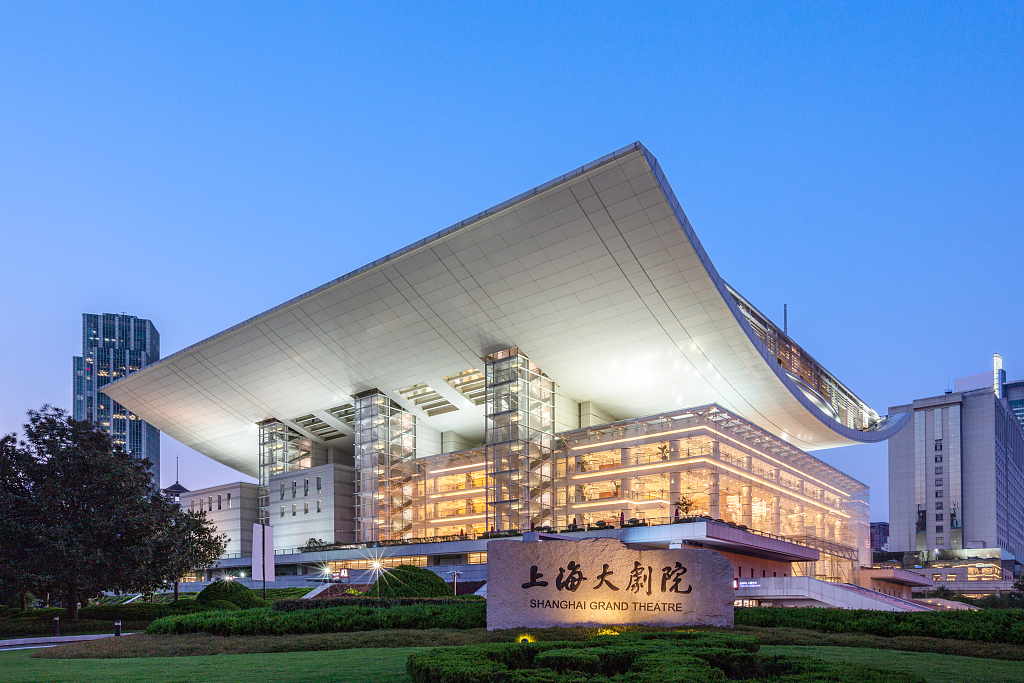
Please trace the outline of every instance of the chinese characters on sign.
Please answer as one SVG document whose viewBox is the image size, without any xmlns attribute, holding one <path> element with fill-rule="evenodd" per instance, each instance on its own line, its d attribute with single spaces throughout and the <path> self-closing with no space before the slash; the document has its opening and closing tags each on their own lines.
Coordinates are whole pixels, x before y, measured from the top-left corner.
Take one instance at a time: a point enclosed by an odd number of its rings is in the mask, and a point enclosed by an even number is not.
<svg viewBox="0 0 1024 683">
<path fill-rule="evenodd" d="M 732 626 L 732 564 L 718 552 L 705 549 L 655 549 L 631 550 L 616 539 L 597 538 L 576 541 L 564 540 L 527 541 L 495 540 L 488 543 L 488 629 L 504 628 L 627 624 Z"/>
<path fill-rule="evenodd" d="M 575 593 L 588 578 L 584 576 L 579 562 L 569 561 L 566 567 L 559 567 L 555 585 L 558 591 L 567 590 Z M 686 590 L 680 587 L 683 576 L 687 573 L 687 568 L 677 561 L 673 565 L 662 568 L 660 589 L 661 593 L 671 592 L 686 594 L 692 593 L 692 585 L 687 585 Z M 643 567 L 639 561 L 634 561 L 634 565 L 629 574 L 629 581 L 626 590 L 637 594 L 645 590 L 648 596 L 652 595 L 652 585 L 653 566 Z M 597 584 L 591 587 L 596 590 L 604 586 L 613 591 L 619 591 L 618 587 L 611 582 L 610 578 L 615 572 L 609 568 L 609 564 L 603 564 L 602 571 L 597 577 Z M 522 584 L 523 589 L 548 586 L 548 582 L 540 580 L 544 575 L 536 565 L 531 565 L 528 582 Z"/>
</svg>

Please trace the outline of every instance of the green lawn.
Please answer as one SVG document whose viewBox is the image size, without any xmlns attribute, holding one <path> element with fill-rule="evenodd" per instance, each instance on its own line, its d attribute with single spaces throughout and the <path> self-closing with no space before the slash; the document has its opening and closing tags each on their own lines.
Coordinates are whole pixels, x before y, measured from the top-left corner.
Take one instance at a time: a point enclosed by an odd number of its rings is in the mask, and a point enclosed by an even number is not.
<svg viewBox="0 0 1024 683">
<path fill-rule="evenodd" d="M 924 676 L 930 683 L 1024 683 L 1024 664 L 1018 661 L 1007 661 L 939 654 L 886 650 L 840 647 L 790 646 L 762 646 L 761 652 L 813 657 L 828 660 L 838 660 L 870 665 L 880 668 L 913 673 Z"/>
<path fill-rule="evenodd" d="M 219 681 L 237 680 L 246 683 L 298 683 L 326 681 L 337 683 L 406 683 L 405 664 L 407 655 L 422 648 L 362 648 L 358 649 L 261 654 L 117 659 L 80 659 L 66 660 L 33 658 L 31 650 L 0 653 L 0 681 L 7 683 L 66 681 L 77 683 L 115 683 L 121 681 L 145 681 L 149 683 L 209 683 Z M 803 646 L 763 646 L 761 652 L 797 655 L 867 664 L 882 668 L 916 673 L 925 676 L 930 683 L 1024 683 L 1024 666 L 1019 662 L 973 658 L 961 656 L 859 648 Z"/>
<path fill-rule="evenodd" d="M 149 683 L 212 683 L 222 681 L 242 681 L 246 683 L 312 683 L 319 682 L 344 683 L 403 683 L 408 681 L 405 671 L 406 656 L 420 648 L 392 648 L 242 655 L 81 660 L 32 659 L 30 650 L 0 653 L 0 681 L 7 683 L 47 682 L 104 683 L 145 681 Z"/>
</svg>

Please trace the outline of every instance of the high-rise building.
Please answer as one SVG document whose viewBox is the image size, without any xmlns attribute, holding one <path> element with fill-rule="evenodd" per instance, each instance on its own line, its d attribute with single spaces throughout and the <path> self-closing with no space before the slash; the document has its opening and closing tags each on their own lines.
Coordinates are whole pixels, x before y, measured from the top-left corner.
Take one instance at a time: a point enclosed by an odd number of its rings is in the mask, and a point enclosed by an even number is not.
<svg viewBox="0 0 1024 683">
<path fill-rule="evenodd" d="M 913 425 L 889 440 L 890 551 L 947 552 L 953 557 L 981 549 L 1002 549 L 1018 560 L 1024 556 L 1024 430 L 1006 394 L 1005 374 L 997 354 L 993 371 L 956 380 L 955 389 L 939 396 L 915 400 L 912 404 L 893 407 L 892 411 L 913 413 Z"/>
<path fill-rule="evenodd" d="M 73 357 L 73 419 L 93 422 L 109 432 L 115 444 L 139 458 L 148 458 L 152 465 L 153 479 L 158 485 L 160 477 L 160 431 L 103 393 L 103 387 L 160 359 L 159 334 L 152 321 L 123 314 L 93 314 L 85 313 L 82 324 L 82 355 Z"/>
</svg>

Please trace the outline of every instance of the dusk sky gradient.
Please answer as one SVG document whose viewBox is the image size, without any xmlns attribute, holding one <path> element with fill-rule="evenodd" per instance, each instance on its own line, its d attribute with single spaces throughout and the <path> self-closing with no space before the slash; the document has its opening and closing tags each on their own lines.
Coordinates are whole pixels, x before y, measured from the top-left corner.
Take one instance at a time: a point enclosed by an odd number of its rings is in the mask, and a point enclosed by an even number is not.
<svg viewBox="0 0 1024 683">
<path fill-rule="evenodd" d="M 124 312 L 154 321 L 164 356 L 638 139 L 657 157 L 703 245 L 725 279 L 778 324 L 787 302 L 792 337 L 876 410 L 942 392 L 953 378 L 989 370 L 993 352 L 1001 352 L 1009 379 L 1024 378 L 1024 220 L 1021 207 L 1024 133 L 1024 6 L 1019 3 L 770 3 L 759 9 L 719 3 L 328 4 L 324 3 L 3 3 L 0 7 L 0 289 L 5 333 L 0 338 L 0 433 L 19 430 L 27 410 L 48 403 L 71 409 L 71 356 L 81 353 L 81 313 Z M 814 453 L 871 486 L 873 520 L 889 519 L 885 444 Z M 191 490 L 244 477 L 163 436 L 162 484 L 174 483 L 175 456 L 181 456 L 181 482 Z"/>
</svg>

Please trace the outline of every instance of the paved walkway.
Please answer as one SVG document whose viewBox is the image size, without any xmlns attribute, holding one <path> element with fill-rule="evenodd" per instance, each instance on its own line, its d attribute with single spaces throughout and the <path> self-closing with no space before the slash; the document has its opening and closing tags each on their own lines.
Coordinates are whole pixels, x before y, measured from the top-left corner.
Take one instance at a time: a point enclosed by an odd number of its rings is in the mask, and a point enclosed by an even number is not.
<svg viewBox="0 0 1024 683">
<path fill-rule="evenodd" d="M 0 651 L 21 649 L 50 647 L 65 643 L 93 640 L 114 637 L 114 634 L 96 634 L 94 635 L 62 636 L 56 637 L 52 636 L 46 637 L 0 640 Z M 122 635 L 130 635 L 128 632 Z"/>
</svg>

